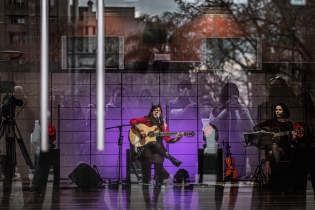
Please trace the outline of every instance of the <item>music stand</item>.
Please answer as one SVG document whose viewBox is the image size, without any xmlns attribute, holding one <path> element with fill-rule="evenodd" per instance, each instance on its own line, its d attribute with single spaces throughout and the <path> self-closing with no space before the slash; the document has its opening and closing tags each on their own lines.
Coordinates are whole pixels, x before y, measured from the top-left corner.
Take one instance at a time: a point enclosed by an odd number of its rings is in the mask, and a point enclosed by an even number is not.
<svg viewBox="0 0 315 210">
<path fill-rule="evenodd" d="M 264 180 L 267 184 L 266 177 L 262 168 L 262 163 L 260 158 L 261 154 L 261 151 L 259 151 L 265 148 L 265 147 L 271 144 L 273 144 L 270 132 L 262 132 L 258 131 L 260 132 L 248 133 L 244 133 L 245 143 L 246 143 L 246 147 L 250 146 L 254 146 L 258 148 L 259 150 L 258 158 L 259 160 L 259 165 L 257 166 L 252 178 L 251 180 L 252 182 L 255 177 L 255 182 L 256 180 L 259 184 L 260 187 L 262 185 Z"/>
</svg>

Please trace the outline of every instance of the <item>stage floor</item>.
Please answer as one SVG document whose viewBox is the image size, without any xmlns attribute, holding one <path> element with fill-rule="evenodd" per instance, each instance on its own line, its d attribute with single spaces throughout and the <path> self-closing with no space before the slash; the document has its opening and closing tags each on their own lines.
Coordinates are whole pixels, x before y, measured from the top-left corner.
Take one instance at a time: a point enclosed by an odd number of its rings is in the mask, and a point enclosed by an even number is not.
<svg viewBox="0 0 315 210">
<path fill-rule="evenodd" d="M 3 194 L 2 189 L 2 182 L 0 186 L 1 192 L 1 200 L 0 209 L 173 209 L 226 209 L 230 210 L 237 209 L 287 209 L 315 209 L 314 194 L 309 180 L 307 189 L 302 190 L 292 189 L 276 189 L 262 188 L 245 181 L 232 184 L 228 183 L 211 184 L 206 186 L 183 186 L 178 183 L 174 189 L 173 183 L 167 183 L 165 188 L 154 189 L 151 185 L 144 189 L 141 184 L 132 184 L 130 188 L 111 189 L 107 185 L 100 188 L 77 188 L 75 184 L 68 188 L 53 188 L 52 182 L 48 182 L 46 193 L 42 192 L 42 196 L 39 199 L 36 192 L 22 191 L 22 186 L 21 181 L 13 181 L 13 186 L 11 194 Z M 60 186 L 66 186 L 70 181 L 63 181 Z"/>
</svg>

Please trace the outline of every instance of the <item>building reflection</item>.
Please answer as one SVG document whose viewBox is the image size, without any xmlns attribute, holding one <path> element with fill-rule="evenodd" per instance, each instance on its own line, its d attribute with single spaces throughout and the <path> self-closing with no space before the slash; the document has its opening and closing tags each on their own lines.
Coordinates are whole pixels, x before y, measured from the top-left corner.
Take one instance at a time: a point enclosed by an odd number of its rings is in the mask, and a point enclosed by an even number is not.
<svg viewBox="0 0 315 210">
<path fill-rule="evenodd" d="M 24 101 L 24 106 L 17 106 L 13 112 L 31 160 L 39 166 L 35 172 L 26 165 L 20 149 L 11 149 L 16 155 L 17 162 L 12 163 L 6 145 L 6 136 L 0 139 L 1 183 L 1 209 L 34 208 L 62 209 L 66 204 L 76 209 L 97 206 L 122 209 L 136 208 L 158 208 L 193 209 L 197 208 L 234 209 L 243 208 L 260 209 L 273 208 L 278 205 L 286 209 L 288 204 L 301 209 L 308 208 L 309 197 L 314 195 L 308 177 L 315 188 L 315 143 L 314 139 L 315 113 L 314 101 L 315 95 L 315 53 L 314 49 L 315 5 L 313 1 L 285 1 L 213 1 L 175 0 L 144 1 L 130 0 L 105 2 L 104 15 L 104 46 L 97 46 L 97 21 L 96 0 L 46 0 L 49 4 L 48 33 L 49 59 L 49 86 L 52 90 L 46 95 L 49 102 L 48 121 L 57 128 L 56 151 L 58 157 L 40 152 L 41 85 L 40 64 L 44 59 L 40 57 L 41 37 L 41 0 L 1 0 L 0 8 L 0 123 L 8 122 L 8 114 L 3 112 L 6 99 L 13 96 Z M 70 182 L 69 175 L 81 162 L 97 169 L 102 180 L 115 180 L 119 176 L 127 180 L 129 164 L 126 157 L 130 145 L 128 137 L 130 126 L 123 127 L 122 166 L 118 169 L 117 161 L 119 152 L 117 142 L 119 129 L 105 130 L 105 151 L 96 150 L 96 121 L 99 116 L 96 110 L 104 108 L 106 127 L 128 124 L 131 118 L 147 116 L 152 104 L 161 104 L 169 131 L 176 132 L 193 131 L 196 135 L 191 138 L 183 138 L 176 144 L 168 144 L 167 151 L 183 163 L 179 169 L 166 160 L 164 166 L 172 178 L 181 167 L 187 171 L 192 182 L 200 176 L 202 170 L 212 173 L 223 174 L 224 169 L 217 172 L 210 158 L 202 165 L 198 159 L 198 150 L 204 149 L 205 154 L 221 159 L 222 143 L 229 142 L 239 176 L 239 183 L 230 187 L 228 182 L 214 182 L 204 179 L 198 184 L 207 186 L 191 189 L 142 187 L 137 180 L 131 180 L 130 189 L 115 189 L 104 187 L 76 188 L 75 184 L 69 188 L 62 188 Z M 242 182 L 251 177 L 260 160 L 264 159 L 268 168 L 267 150 L 262 149 L 260 153 L 256 147 L 246 148 L 244 142 L 244 133 L 253 133 L 253 126 L 274 117 L 274 104 L 285 103 L 291 113 L 289 120 L 306 128 L 306 134 L 295 142 L 288 142 L 288 159 L 282 159 L 280 165 L 287 168 L 290 173 L 282 174 L 285 185 L 275 189 L 253 187 Z M 105 107 L 96 107 L 98 79 L 96 75 L 97 51 L 100 47 L 104 49 L 105 92 L 104 99 Z M 206 146 L 203 140 L 204 129 L 210 123 L 219 130 L 218 140 L 209 135 Z M 33 181 L 40 186 L 41 197 L 37 191 L 29 192 Z M 5 83 L 13 80 L 15 92 L 7 91 Z M 143 176 L 139 164 L 132 163 L 132 168 Z M 93 175 L 86 174 L 77 176 L 82 181 Z M 220 157 L 217 149 L 216 140 L 220 146 Z M 2 129 L 0 133 L 8 134 L 7 129 Z M 53 182 L 50 178 L 51 173 L 55 174 Z M 49 166 L 55 161 L 55 169 Z"/>
</svg>

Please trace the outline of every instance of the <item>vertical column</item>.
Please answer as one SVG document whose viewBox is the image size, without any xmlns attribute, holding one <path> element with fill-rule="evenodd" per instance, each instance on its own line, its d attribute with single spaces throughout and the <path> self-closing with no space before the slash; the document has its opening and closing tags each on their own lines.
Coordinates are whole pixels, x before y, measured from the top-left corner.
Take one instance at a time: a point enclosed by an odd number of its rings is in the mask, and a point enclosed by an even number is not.
<svg viewBox="0 0 315 210">
<path fill-rule="evenodd" d="M 103 150 L 104 148 L 104 103 L 105 91 L 104 76 L 105 78 L 104 71 L 104 32 L 104 0 L 98 0 L 97 11 L 97 68 L 96 72 L 97 84 L 97 149 L 99 150 Z"/>
<path fill-rule="evenodd" d="M 77 27 L 79 19 L 79 1 L 77 0 L 73 0 L 73 7 L 74 13 L 73 11 L 74 15 L 73 13 L 74 17 L 74 25 Z"/>
<path fill-rule="evenodd" d="M 48 50 L 49 48 L 48 43 L 48 37 L 49 39 L 48 30 L 48 0 L 42 0 L 41 3 L 41 61 L 40 65 L 41 77 L 41 96 L 40 94 L 41 100 L 40 98 L 41 103 L 40 105 L 41 109 L 40 113 L 41 125 L 41 151 L 43 152 L 47 152 L 48 150 L 48 134 L 47 130 L 48 122 L 48 117 L 49 113 L 48 106 L 48 87 L 49 83 L 48 78 L 49 72 L 48 61 L 49 63 Z"/>
<path fill-rule="evenodd" d="M 2 51 L 8 48 L 9 44 L 8 42 L 6 45 L 6 38 L 5 40 L 6 34 L 6 30 L 5 17 L 5 2 L 4 0 L 0 0 L 0 32 L 0 37 L 3 37 L 0 40 L 0 50 Z M 4 75 L 5 74 L 3 70 L 1 69 L 2 77 L 3 75 L 2 79 L 1 77 L 2 81 L 6 79 L 3 79 Z M 4 61 L 3 57 L 2 58 Z"/>
</svg>

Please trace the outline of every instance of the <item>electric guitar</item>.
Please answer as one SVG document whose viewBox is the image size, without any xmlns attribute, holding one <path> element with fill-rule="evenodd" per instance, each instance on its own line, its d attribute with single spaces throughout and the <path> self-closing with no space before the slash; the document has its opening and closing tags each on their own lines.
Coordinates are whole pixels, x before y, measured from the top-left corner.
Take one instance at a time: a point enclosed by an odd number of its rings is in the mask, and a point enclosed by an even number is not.
<svg viewBox="0 0 315 210">
<path fill-rule="evenodd" d="M 155 126 L 149 127 L 144 124 L 138 124 L 146 134 L 147 136 L 146 138 L 142 138 L 140 133 L 141 132 L 136 129 L 132 127 L 129 132 L 129 140 L 133 145 L 137 147 L 141 147 L 152 141 L 156 141 L 156 137 L 161 136 L 170 136 L 177 135 L 178 132 L 161 132 L 159 127 L 157 126 Z M 187 131 L 183 133 L 184 136 L 188 137 L 192 137 L 196 134 L 192 131 Z"/>
</svg>

